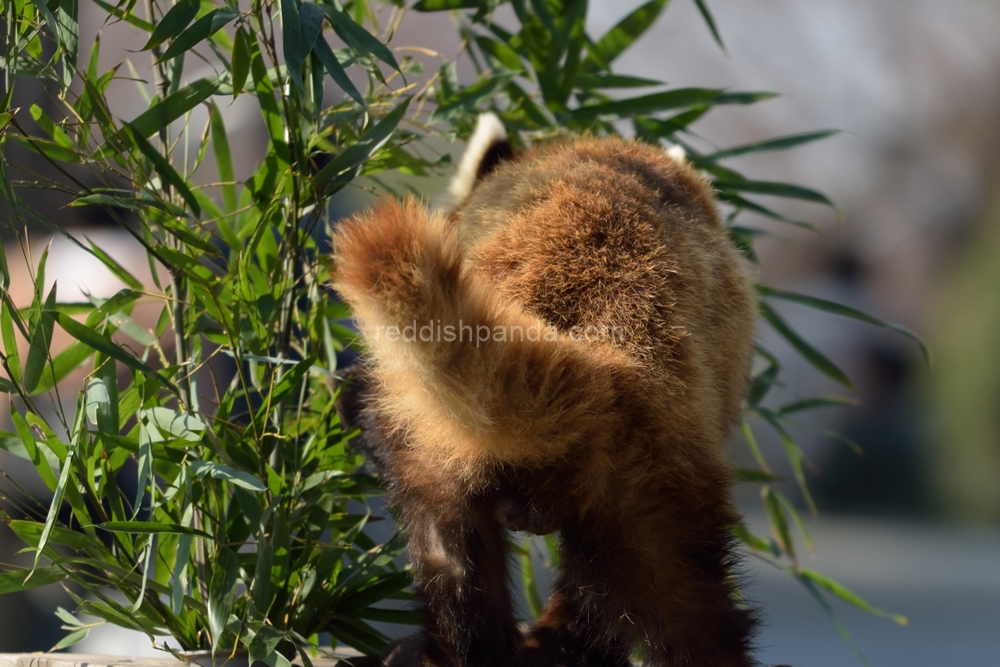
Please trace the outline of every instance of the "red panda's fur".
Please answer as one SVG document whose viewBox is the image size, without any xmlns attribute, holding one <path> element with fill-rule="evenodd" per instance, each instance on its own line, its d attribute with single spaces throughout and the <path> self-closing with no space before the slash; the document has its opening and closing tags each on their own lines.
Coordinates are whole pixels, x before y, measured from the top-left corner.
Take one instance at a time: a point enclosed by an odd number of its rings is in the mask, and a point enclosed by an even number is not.
<svg viewBox="0 0 1000 667">
<path fill-rule="evenodd" d="M 444 667 L 529 666 L 623 667 L 637 650 L 646 665 L 680 667 L 744 667 L 755 664 L 749 652 L 755 618 L 734 597 L 732 527 L 739 519 L 729 499 L 733 475 L 722 449 L 737 419 L 749 376 L 755 333 L 754 297 L 743 265 L 720 220 L 707 182 L 682 160 L 633 141 L 585 138 L 536 148 L 495 166 L 449 214 L 431 213 L 415 202 L 384 201 L 371 211 L 342 223 L 335 235 L 336 289 L 352 307 L 370 353 L 369 429 L 378 432 L 378 457 L 405 530 L 425 618 L 422 636 L 397 645 L 385 663 Z M 560 533 L 559 578 L 543 617 L 523 638 L 513 618 L 507 584 L 507 528 Z M 490 341 L 445 341 L 439 331 L 460 323 L 476 332 L 488 327 Z M 392 340 L 387 328 L 414 326 L 413 335 Z M 543 328 L 539 336 L 512 335 L 533 326 Z M 431 322 L 430 336 L 416 335 Z"/>
</svg>

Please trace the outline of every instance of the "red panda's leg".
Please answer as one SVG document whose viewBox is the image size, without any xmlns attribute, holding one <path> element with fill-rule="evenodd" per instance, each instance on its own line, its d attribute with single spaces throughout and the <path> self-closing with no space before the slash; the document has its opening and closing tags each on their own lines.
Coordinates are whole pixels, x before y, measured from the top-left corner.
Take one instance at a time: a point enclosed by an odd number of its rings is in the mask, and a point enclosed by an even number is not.
<svg viewBox="0 0 1000 667">
<path fill-rule="evenodd" d="M 630 667 L 628 644 L 622 637 L 594 634 L 596 623 L 583 610 L 591 602 L 586 600 L 587 594 L 560 586 L 552 594 L 545 612 L 532 629 L 522 647 L 518 667 Z"/>
<path fill-rule="evenodd" d="M 631 636 L 618 630 L 618 622 L 628 591 L 616 583 L 627 574 L 621 571 L 622 562 L 618 555 L 620 540 L 601 543 L 584 524 L 589 522 L 574 521 L 563 525 L 560 537 L 560 558 L 559 573 L 545 611 L 532 628 L 523 645 L 519 667 L 629 667 Z"/>
<path fill-rule="evenodd" d="M 649 544 L 660 584 L 644 589 L 651 593 L 642 603 L 642 624 L 646 627 L 649 640 L 643 648 L 646 665 L 658 667 L 686 667 L 690 665 L 716 665 L 720 667 L 752 667 L 758 664 L 750 655 L 758 622 L 753 610 L 737 601 L 735 586 L 735 538 L 730 530 L 736 514 L 727 501 L 721 501 L 679 517 L 676 508 L 653 519 L 661 524 L 688 527 L 675 530 L 673 534 L 659 533 Z"/>
<path fill-rule="evenodd" d="M 463 497 L 458 489 L 422 486 L 424 481 L 404 478 L 391 481 L 390 497 L 401 509 L 401 520 L 407 535 L 410 561 L 414 569 L 414 582 L 423 619 L 421 632 L 400 645 L 386 657 L 385 667 L 510 667 L 521 638 L 514 619 L 507 583 L 507 534 L 497 521 L 492 501 L 479 497 Z"/>
<path fill-rule="evenodd" d="M 522 667 L 541 667 L 549 665 L 619 667 L 626 665 L 633 649 L 637 650 L 648 667 L 687 667 L 705 665 L 716 667 L 751 667 L 756 664 L 750 656 L 750 646 L 756 623 L 752 612 L 736 605 L 731 577 L 733 538 L 728 528 L 733 511 L 725 504 L 711 509 L 682 513 L 671 507 L 644 515 L 621 515 L 617 525 L 608 516 L 570 522 L 563 526 L 559 582 L 546 610 L 526 640 L 522 652 Z"/>
</svg>

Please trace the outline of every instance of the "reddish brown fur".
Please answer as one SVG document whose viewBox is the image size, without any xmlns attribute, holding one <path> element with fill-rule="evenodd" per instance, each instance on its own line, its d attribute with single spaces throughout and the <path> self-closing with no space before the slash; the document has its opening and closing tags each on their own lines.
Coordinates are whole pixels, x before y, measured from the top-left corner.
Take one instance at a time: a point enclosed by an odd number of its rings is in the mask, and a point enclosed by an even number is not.
<svg viewBox="0 0 1000 667">
<path fill-rule="evenodd" d="M 732 476 L 722 444 L 738 418 L 754 345 L 754 306 L 749 281 L 719 219 L 707 184 L 697 173 L 651 147 L 616 139 L 588 139 L 536 149 L 490 173 L 449 217 L 427 212 L 415 202 L 384 201 L 372 212 L 344 223 L 336 234 L 337 289 L 351 305 L 369 346 L 376 389 L 372 412 L 384 439 L 385 474 L 409 536 L 419 589 L 425 601 L 425 635 L 396 649 L 391 664 L 624 666 L 635 648 L 649 665 L 730 667 L 754 664 L 748 653 L 753 618 L 733 601 L 730 527 L 738 518 L 728 499 Z M 561 534 L 563 563 L 549 608 L 524 642 L 518 643 L 506 585 L 505 526 Z M 557 339 L 475 343 L 390 341 L 378 327 L 428 323 L 530 327 L 540 319 L 560 330 Z M 573 326 L 623 327 L 626 335 L 599 341 L 573 340 Z"/>
</svg>

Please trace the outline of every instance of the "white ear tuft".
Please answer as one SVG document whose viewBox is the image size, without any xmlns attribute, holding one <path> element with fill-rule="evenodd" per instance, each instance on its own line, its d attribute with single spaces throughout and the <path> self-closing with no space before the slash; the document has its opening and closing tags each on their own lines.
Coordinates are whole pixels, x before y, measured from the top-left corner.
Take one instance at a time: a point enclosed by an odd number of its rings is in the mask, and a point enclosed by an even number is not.
<svg viewBox="0 0 1000 667">
<path fill-rule="evenodd" d="M 500 119 L 494 113 L 484 113 L 479 116 L 475 130 L 468 143 L 457 172 L 449 185 L 449 198 L 453 205 L 461 202 L 470 194 L 475 184 L 480 165 L 488 151 L 494 145 L 507 139 L 507 133 Z"/>
<path fill-rule="evenodd" d="M 682 145 L 674 145 L 666 150 L 667 156 L 675 162 L 682 165 L 686 162 L 686 152 Z"/>
</svg>

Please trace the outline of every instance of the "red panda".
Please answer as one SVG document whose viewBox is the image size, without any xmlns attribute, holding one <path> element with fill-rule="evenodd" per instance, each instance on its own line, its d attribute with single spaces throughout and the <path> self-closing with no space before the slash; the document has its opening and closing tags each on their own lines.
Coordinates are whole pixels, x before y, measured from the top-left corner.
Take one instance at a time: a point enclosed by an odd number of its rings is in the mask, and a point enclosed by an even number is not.
<svg viewBox="0 0 1000 667">
<path fill-rule="evenodd" d="M 743 667 L 756 664 L 750 654 L 756 615 L 735 598 L 733 525 L 740 519 L 729 499 L 733 476 L 723 444 L 739 417 L 756 339 L 752 282 L 718 215 L 709 184 L 678 155 L 620 138 L 585 138 L 546 144 L 516 155 L 496 117 L 481 118 L 451 192 L 454 207 L 447 213 L 429 212 L 415 201 L 385 200 L 371 211 L 342 222 L 334 234 L 335 289 L 352 308 L 369 353 L 365 425 L 405 533 L 424 619 L 421 633 L 392 647 L 383 664 L 446 667 L 625 667 L 635 655 L 654 667 Z M 543 616 L 524 634 L 516 626 L 508 585 L 508 532 L 559 533 L 559 573 Z"/>
</svg>

